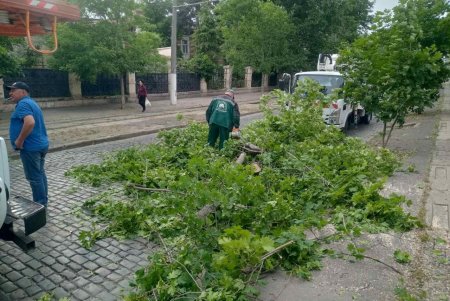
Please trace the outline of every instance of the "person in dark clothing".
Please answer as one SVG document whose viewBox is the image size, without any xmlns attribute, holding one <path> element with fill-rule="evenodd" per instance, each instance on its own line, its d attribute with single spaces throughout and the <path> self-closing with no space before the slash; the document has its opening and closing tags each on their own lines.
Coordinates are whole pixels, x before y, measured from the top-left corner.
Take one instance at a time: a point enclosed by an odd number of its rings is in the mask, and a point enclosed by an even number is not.
<svg viewBox="0 0 450 301">
<path fill-rule="evenodd" d="M 147 96 L 147 90 L 142 80 L 139 80 L 138 85 L 138 95 L 137 93 L 139 103 L 142 107 L 142 111 L 143 113 L 146 109 L 146 104 L 145 104 Z"/>
<path fill-rule="evenodd" d="M 230 132 L 234 129 L 239 129 L 240 123 L 240 113 L 238 104 L 235 101 L 234 94 L 235 94 L 233 90 L 227 90 L 224 95 L 213 98 L 206 112 L 206 119 L 209 125 L 208 142 L 210 146 L 214 147 L 218 137 L 219 139 L 219 149 L 223 148 L 225 142 L 229 137 Z"/>
</svg>

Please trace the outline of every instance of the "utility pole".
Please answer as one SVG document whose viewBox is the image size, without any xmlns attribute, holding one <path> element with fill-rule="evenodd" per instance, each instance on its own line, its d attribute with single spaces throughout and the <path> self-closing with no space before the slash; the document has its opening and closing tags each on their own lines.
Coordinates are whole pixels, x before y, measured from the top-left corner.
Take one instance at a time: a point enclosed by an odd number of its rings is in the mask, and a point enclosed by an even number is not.
<svg viewBox="0 0 450 301">
<path fill-rule="evenodd" d="M 177 61 L 177 49 L 176 45 L 177 41 L 177 11 L 176 0 L 173 0 L 172 11 L 171 37 L 171 67 L 169 77 L 169 90 L 170 100 L 172 105 L 177 105 L 177 65 L 176 67 Z"/>
<path fill-rule="evenodd" d="M 169 90 L 170 100 L 172 105 L 177 105 L 177 30 L 177 8 L 182 7 L 197 5 L 204 3 L 208 3 L 210 1 L 204 1 L 188 4 L 177 6 L 177 0 L 173 0 L 172 7 L 172 11 L 171 34 L 171 65 L 169 77 Z"/>
</svg>

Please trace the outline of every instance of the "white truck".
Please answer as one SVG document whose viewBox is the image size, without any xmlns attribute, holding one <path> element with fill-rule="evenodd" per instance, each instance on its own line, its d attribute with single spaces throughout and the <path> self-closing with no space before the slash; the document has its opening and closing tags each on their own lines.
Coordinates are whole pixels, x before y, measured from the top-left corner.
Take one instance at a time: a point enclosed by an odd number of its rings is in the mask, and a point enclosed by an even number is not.
<svg viewBox="0 0 450 301">
<path fill-rule="evenodd" d="M 317 67 L 318 71 L 311 71 L 295 73 L 292 79 L 292 84 L 290 75 L 287 74 L 283 76 L 284 80 L 288 80 L 289 92 L 294 91 L 297 86 L 299 81 L 303 81 L 307 78 L 312 79 L 320 84 L 323 88 L 322 92 L 327 95 L 331 93 L 335 89 L 344 87 L 344 78 L 336 69 L 336 60 L 339 56 L 336 54 L 320 54 L 319 57 Z M 353 105 L 346 103 L 345 99 L 341 98 L 324 107 L 322 113 L 322 117 L 325 123 L 330 125 L 334 125 L 345 131 L 349 129 L 351 125 L 355 125 L 359 123 L 369 124 L 372 118 L 372 114 L 368 112 L 360 105 Z"/>
</svg>

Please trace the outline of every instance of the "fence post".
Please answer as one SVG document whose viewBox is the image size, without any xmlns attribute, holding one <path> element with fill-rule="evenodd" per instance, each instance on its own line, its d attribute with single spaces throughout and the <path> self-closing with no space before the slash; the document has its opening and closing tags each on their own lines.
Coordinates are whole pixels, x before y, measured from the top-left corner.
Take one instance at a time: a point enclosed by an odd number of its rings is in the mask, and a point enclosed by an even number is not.
<svg viewBox="0 0 450 301">
<path fill-rule="evenodd" d="M 246 68 L 245 66 L 245 86 L 246 88 L 251 89 L 252 85 L 252 78 L 253 68 L 251 66 L 247 66 Z"/>
<path fill-rule="evenodd" d="M 207 83 L 205 79 L 203 78 L 201 78 L 200 81 L 200 90 L 201 94 L 207 94 L 208 90 Z"/>
<path fill-rule="evenodd" d="M 2 77 L 0 77 L 0 99 L 5 99 L 4 90 L 4 82 Z"/>
<path fill-rule="evenodd" d="M 262 75 L 261 92 L 268 91 L 268 88 L 269 84 L 268 86 L 269 75 L 264 73 Z"/>
<path fill-rule="evenodd" d="M 222 68 L 224 68 L 224 87 L 225 89 L 229 89 L 231 88 L 232 80 L 232 66 L 228 65 L 226 65 Z"/>
<path fill-rule="evenodd" d="M 136 94 L 136 82 L 135 73 L 132 73 L 128 72 L 126 78 L 127 79 L 126 84 L 128 88 L 129 93 L 128 97 L 128 101 L 136 99 L 137 95 Z"/>
<path fill-rule="evenodd" d="M 71 95 L 73 99 L 78 99 L 82 98 L 81 80 L 79 79 L 78 75 L 77 75 L 73 73 L 69 73 L 68 76 L 69 86 L 69 90 Z"/>
</svg>

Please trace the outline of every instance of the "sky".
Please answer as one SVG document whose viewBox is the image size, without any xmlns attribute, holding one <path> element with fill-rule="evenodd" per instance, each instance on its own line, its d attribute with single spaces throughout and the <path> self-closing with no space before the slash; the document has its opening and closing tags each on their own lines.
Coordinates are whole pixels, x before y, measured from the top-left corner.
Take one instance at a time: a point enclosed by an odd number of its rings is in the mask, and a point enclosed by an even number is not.
<svg viewBox="0 0 450 301">
<path fill-rule="evenodd" d="M 398 4 L 398 0 L 375 0 L 374 5 L 374 12 L 378 10 L 384 11 L 382 10 L 386 9 L 391 9 Z"/>
</svg>

